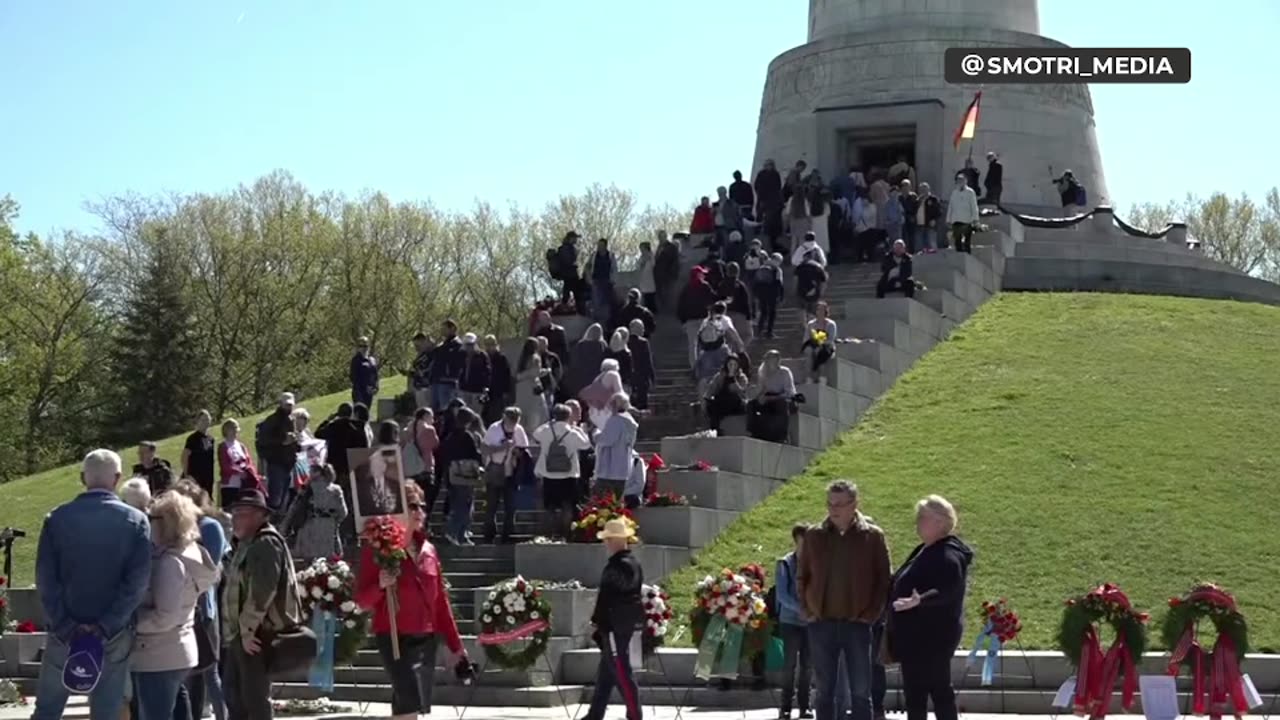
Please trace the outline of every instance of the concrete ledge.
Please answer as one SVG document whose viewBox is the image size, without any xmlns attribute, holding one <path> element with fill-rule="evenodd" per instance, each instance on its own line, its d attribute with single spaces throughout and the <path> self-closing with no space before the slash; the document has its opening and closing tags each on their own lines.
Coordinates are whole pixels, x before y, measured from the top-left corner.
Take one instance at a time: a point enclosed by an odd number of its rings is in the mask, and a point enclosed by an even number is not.
<svg viewBox="0 0 1280 720">
<path fill-rule="evenodd" d="M 889 344 L 882 343 L 873 339 L 859 339 L 858 341 L 837 343 L 837 357 L 878 371 L 881 375 L 882 387 L 886 388 L 911 365 L 911 361 L 905 354 Z"/>
<path fill-rule="evenodd" d="M 841 333 L 848 336 L 873 339 L 883 343 L 891 345 L 899 349 L 906 350 L 910 344 L 910 326 L 901 321 L 889 316 L 863 316 L 845 319 L 839 328 Z"/>
<path fill-rule="evenodd" d="M 836 356 L 822 366 L 818 373 L 819 378 L 825 379 L 827 385 L 841 392 L 860 396 L 869 400 L 873 400 L 881 395 L 886 388 L 886 383 L 878 370 Z M 810 359 L 806 358 L 794 358 L 784 360 L 784 364 L 791 369 L 797 384 L 811 385 L 808 380 Z"/>
<path fill-rule="evenodd" d="M 968 319 L 976 310 L 973 306 L 961 300 L 953 293 L 948 290 L 940 288 L 930 288 L 916 292 L 916 299 L 941 315 L 941 320 L 949 320 L 953 323 L 961 323 Z"/>
<path fill-rule="evenodd" d="M 0 675 L 19 676 L 19 668 L 25 664 L 37 663 L 47 639 L 47 634 L 42 632 L 28 633 L 7 632 L 0 637 Z"/>
<path fill-rule="evenodd" d="M 1080 260 L 1012 257 L 1004 281 L 1006 290 L 1025 290 L 1123 292 L 1142 294 L 1158 294 L 1215 299 L 1224 299 L 1280 305 L 1280 286 L 1259 279 L 1233 272 L 1223 272 L 1182 266 L 1160 265 L 1121 261 Z"/>
<path fill-rule="evenodd" d="M 537 544 L 528 543 L 515 546 L 515 564 L 517 573 L 527 578 L 554 581 L 578 580 L 588 588 L 597 587 L 607 556 L 604 545 L 597 543 Z M 633 546 L 632 551 L 641 560 L 647 580 L 657 581 L 687 564 L 691 556 L 690 549 L 649 544 L 642 542 Z M 642 524 L 638 531 L 643 541 L 645 531 Z"/>
<path fill-rule="evenodd" d="M 810 450 L 762 441 L 746 437 L 669 437 L 663 439 L 660 453 L 668 465 L 690 465 L 698 461 L 704 461 L 722 470 L 747 475 L 759 476 L 779 480 L 786 480 L 803 472 L 815 453 Z"/>
<path fill-rule="evenodd" d="M 940 337 L 940 314 L 918 300 L 904 297 L 888 297 L 879 299 L 855 299 L 844 302 L 847 323 L 865 317 L 890 317 L 914 328 L 923 330 L 936 338 Z"/>
<path fill-rule="evenodd" d="M 798 413 L 790 416 L 787 444 L 816 451 L 822 451 L 835 440 L 841 429 L 835 422 L 803 413 Z M 723 419 L 721 425 L 721 437 L 749 437 L 746 416 L 736 416 Z"/>
<path fill-rule="evenodd" d="M 801 413 L 813 415 L 837 423 L 842 429 L 851 426 L 870 408 L 874 401 L 870 398 L 838 390 L 828 385 L 807 383 L 797 386 L 797 391 L 805 396 L 806 402 L 798 407 Z"/>
<path fill-rule="evenodd" d="M 762 501 L 781 485 L 780 481 L 757 476 L 734 473 L 721 470 L 704 472 L 692 471 L 666 471 L 658 473 L 658 487 L 660 491 L 684 494 L 693 506 L 725 510 L 744 511 Z"/>
<path fill-rule="evenodd" d="M 687 506 L 676 507 L 638 508 L 634 514 L 646 542 L 675 547 L 690 548 L 701 548 L 711 543 L 719 533 L 738 517 L 738 512 Z"/>
<path fill-rule="evenodd" d="M 543 596 L 552 606 L 551 620 L 553 637 L 577 637 L 581 641 L 573 647 L 585 647 L 585 641 L 589 639 L 589 630 L 591 614 L 593 610 L 597 591 L 593 589 L 576 590 L 564 589 L 549 589 L 543 588 Z M 480 620 L 484 608 L 488 605 L 487 600 L 492 587 L 484 587 L 474 589 L 474 605 L 477 609 L 475 632 L 479 632 Z"/>
</svg>

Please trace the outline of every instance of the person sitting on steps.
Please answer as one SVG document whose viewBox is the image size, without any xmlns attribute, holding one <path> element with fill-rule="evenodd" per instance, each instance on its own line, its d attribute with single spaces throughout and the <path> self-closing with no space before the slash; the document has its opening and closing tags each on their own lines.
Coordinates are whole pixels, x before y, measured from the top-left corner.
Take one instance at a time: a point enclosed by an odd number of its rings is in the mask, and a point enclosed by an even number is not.
<svg viewBox="0 0 1280 720">
<path fill-rule="evenodd" d="M 704 401 L 705 410 L 710 423 L 710 429 L 719 432 L 721 423 L 726 417 L 746 414 L 746 396 L 750 383 L 737 357 L 729 356 L 721 369 L 709 382 L 709 391 Z"/>
<path fill-rule="evenodd" d="M 782 442 L 786 440 L 789 428 L 789 418 L 797 396 L 793 374 L 782 362 L 781 353 L 776 350 L 771 350 L 766 353 L 758 374 L 758 391 L 756 396 L 748 405 L 748 431 L 753 438 L 770 442 Z"/>
<path fill-rule="evenodd" d="M 916 287 L 912 274 L 912 258 L 907 252 L 904 240 L 898 239 L 894 243 L 891 253 L 882 260 L 882 273 L 877 285 L 876 294 L 877 298 L 884 298 L 889 292 L 900 291 L 907 298 L 913 298 Z"/>
<path fill-rule="evenodd" d="M 835 355 L 835 341 L 838 330 L 835 322 L 829 318 L 829 305 L 824 301 L 819 301 L 815 307 L 815 317 L 809 320 L 806 325 L 806 340 L 801 350 L 807 350 L 810 361 L 809 366 L 809 381 L 815 383 L 819 382 L 819 375 L 821 367 Z"/>
</svg>

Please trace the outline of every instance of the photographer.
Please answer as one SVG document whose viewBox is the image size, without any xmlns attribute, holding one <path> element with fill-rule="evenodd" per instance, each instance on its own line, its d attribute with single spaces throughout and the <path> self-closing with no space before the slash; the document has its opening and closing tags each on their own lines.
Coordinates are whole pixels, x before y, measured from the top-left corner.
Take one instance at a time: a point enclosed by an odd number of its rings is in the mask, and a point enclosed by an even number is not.
<svg viewBox="0 0 1280 720">
<path fill-rule="evenodd" d="M 369 545 L 362 547 L 354 598 L 361 607 L 373 613 L 372 629 L 383 665 L 392 686 L 392 717 L 413 720 L 420 714 L 430 713 L 434 683 L 433 674 L 438 645 L 442 640 L 450 652 L 460 659 L 454 668 L 460 678 L 470 677 L 472 666 L 466 655 L 449 600 L 449 593 L 435 548 L 419 529 L 411 533 L 409 555 L 396 570 L 380 569 Z M 423 492 L 415 482 L 407 482 L 405 489 L 412 528 L 423 528 L 426 519 Z M 394 658 L 390 631 L 391 625 L 386 598 L 387 593 L 395 593 L 397 612 L 395 617 L 400 657 Z"/>
<path fill-rule="evenodd" d="M 758 394 L 748 405 L 748 431 L 753 438 L 770 442 L 783 442 L 787 437 L 790 415 L 796 403 L 803 400 L 797 394 L 793 375 L 790 369 L 782 364 L 780 351 L 771 350 L 766 353 L 758 374 Z"/>
</svg>

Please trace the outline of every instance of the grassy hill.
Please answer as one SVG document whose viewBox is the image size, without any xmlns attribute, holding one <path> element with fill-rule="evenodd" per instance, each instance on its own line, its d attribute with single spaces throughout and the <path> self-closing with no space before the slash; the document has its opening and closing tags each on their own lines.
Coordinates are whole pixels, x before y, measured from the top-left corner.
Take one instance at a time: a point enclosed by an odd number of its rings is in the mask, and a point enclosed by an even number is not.
<svg viewBox="0 0 1280 720">
<path fill-rule="evenodd" d="M 34 565 L 39 532 L 45 516 L 55 506 L 70 499 L 83 490 L 79 477 L 79 464 L 60 467 L 0 485 L 0 527 L 16 527 L 27 531 L 28 537 L 15 541 L 13 553 L 13 571 L 18 588 L 35 584 Z M 336 409 L 339 404 L 350 400 L 350 390 L 329 395 L 299 400 L 298 406 L 307 408 L 311 414 L 313 428 Z M 158 441 L 158 456 L 178 467 L 184 442 L 190 430 L 181 435 Z M 235 418 L 241 423 L 242 439 L 252 452 L 253 427 L 275 407 L 251 416 Z M 390 397 L 405 391 L 404 378 L 394 378 L 384 384 L 380 397 Z M 135 448 L 119 449 L 127 475 L 132 464 L 137 462 Z M 219 418 L 215 423 L 215 437 L 221 422 Z"/>
<path fill-rule="evenodd" d="M 1105 580 L 1119 583 L 1137 605 L 1153 612 L 1153 641 L 1167 600 L 1200 580 L 1215 580 L 1234 592 L 1250 623 L 1253 648 L 1280 651 L 1280 542 L 1274 493 L 1280 474 L 1280 444 L 1274 436 L 1280 421 L 1280 308 L 1227 302 L 1101 294 L 1009 294 L 999 296 L 907 374 L 858 426 L 772 497 L 741 517 L 688 568 L 668 579 L 667 586 L 682 616 L 688 610 L 693 582 L 718 568 L 780 557 L 789 547 L 789 528 L 796 520 L 819 521 L 825 516 L 824 485 L 837 477 L 857 480 L 864 510 L 886 530 L 895 564 L 914 547 L 914 502 L 929 493 L 941 493 L 958 506 L 960 535 L 977 549 L 969 596 L 970 612 L 984 599 L 1007 597 L 1024 618 L 1023 642 L 1030 647 L 1050 648 L 1064 599 Z"/>
</svg>

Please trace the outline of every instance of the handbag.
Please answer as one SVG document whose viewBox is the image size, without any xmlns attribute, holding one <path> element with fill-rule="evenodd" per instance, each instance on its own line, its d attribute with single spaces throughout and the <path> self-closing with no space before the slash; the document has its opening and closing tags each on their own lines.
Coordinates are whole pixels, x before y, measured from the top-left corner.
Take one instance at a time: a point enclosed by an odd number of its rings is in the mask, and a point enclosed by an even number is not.
<svg viewBox="0 0 1280 720">
<path fill-rule="evenodd" d="M 269 641 L 264 644 L 264 660 L 268 674 L 273 680 L 290 676 L 308 668 L 317 656 L 319 648 L 318 640 L 314 632 L 309 627 L 295 626 L 268 636 Z"/>
<path fill-rule="evenodd" d="M 487 487 L 502 487 L 506 481 L 505 463 L 490 462 L 485 466 L 484 477 L 484 482 Z"/>
<path fill-rule="evenodd" d="M 423 475 L 426 471 L 426 465 L 421 452 L 415 440 L 407 444 L 403 449 L 402 455 L 404 466 L 403 472 L 404 477 L 415 478 Z"/>
<path fill-rule="evenodd" d="M 448 480 L 450 485 L 460 487 L 478 487 L 482 481 L 482 473 L 480 461 L 472 459 L 464 459 L 462 460 L 455 460 L 450 463 L 448 471 Z"/>
</svg>

